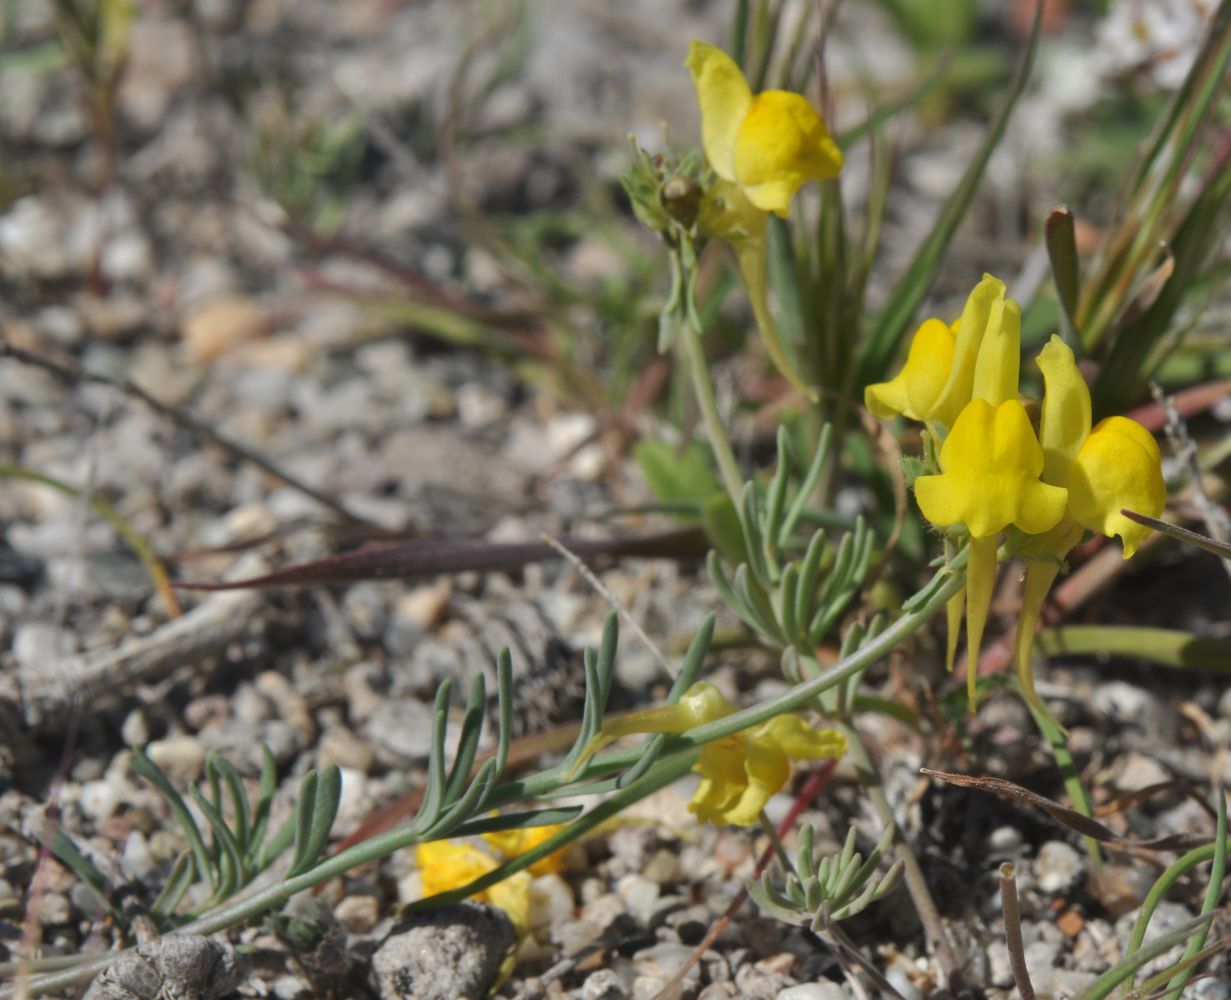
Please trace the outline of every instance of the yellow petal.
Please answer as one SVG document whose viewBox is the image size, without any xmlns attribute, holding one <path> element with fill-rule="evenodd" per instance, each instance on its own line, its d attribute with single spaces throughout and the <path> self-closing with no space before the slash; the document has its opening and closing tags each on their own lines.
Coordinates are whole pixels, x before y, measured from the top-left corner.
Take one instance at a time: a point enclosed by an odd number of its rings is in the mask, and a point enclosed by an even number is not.
<svg viewBox="0 0 1231 1000">
<path fill-rule="evenodd" d="M 803 95 L 782 91 L 767 91 L 754 97 L 735 138 L 734 157 L 735 178 L 746 190 L 751 201 L 760 208 L 786 217 L 790 200 L 801 185 L 808 181 L 836 177 L 843 166 L 843 155 L 829 135 L 822 117 Z"/>
<path fill-rule="evenodd" d="M 1066 490 L 1038 482 L 1043 463 L 1042 452 L 1021 402 L 1012 398 L 996 407 L 977 397 L 962 411 L 942 447 L 940 459 L 942 475 L 919 477 L 914 484 L 920 509 L 931 522 L 943 528 L 961 522 L 973 538 L 988 538 L 1013 523 L 1027 533 L 1040 533 L 1053 527 L 1065 512 Z"/>
<path fill-rule="evenodd" d="M 736 804 L 746 788 L 747 780 L 744 764 L 746 740 L 742 734 L 736 734 L 704 745 L 693 770 L 701 774 L 702 779 L 689 805 L 689 809 L 703 822 L 723 823 L 725 812 Z"/>
<path fill-rule="evenodd" d="M 748 739 L 746 746 L 745 768 L 746 776 L 746 785 L 738 802 L 725 812 L 725 822 L 731 825 L 751 825 L 756 823 L 759 814 L 769 799 L 785 785 L 790 773 L 790 764 L 785 754 L 775 745 L 767 740 Z"/>
<path fill-rule="evenodd" d="M 520 871 L 487 888 L 486 893 L 489 902 L 506 913 L 520 936 L 525 935 L 530 925 L 530 888 L 532 877 L 527 871 Z"/>
<path fill-rule="evenodd" d="M 865 390 L 865 404 L 877 418 L 887 419 L 897 414 L 922 422 L 931 419 L 933 408 L 948 379 L 957 339 L 955 328 L 935 318 L 924 321 L 913 337 L 906 361 L 901 370 L 891 381 L 867 386 Z"/>
<path fill-rule="evenodd" d="M 506 830 L 482 834 L 482 838 L 508 860 L 533 849 L 563 829 L 562 823 L 542 826 Z M 564 850 L 558 850 L 533 863 L 528 870 L 534 876 L 561 871 L 564 861 Z"/>
<path fill-rule="evenodd" d="M 842 756 L 846 750 L 846 737 L 835 729 L 817 729 L 808 724 L 800 715 L 789 713 L 774 718 L 749 734 L 749 742 L 755 745 L 758 741 L 772 744 L 791 759 L 830 759 Z"/>
<path fill-rule="evenodd" d="M 996 406 L 1007 400 L 1017 398 L 1020 361 L 1020 305 L 1011 299 L 997 298 L 992 303 L 985 331 L 976 360 L 972 394 Z"/>
<path fill-rule="evenodd" d="M 736 138 L 753 101 L 749 85 L 738 65 L 724 52 L 715 46 L 693 40 L 685 65 L 692 74 L 701 112 L 702 144 L 711 166 L 720 177 L 728 181 L 736 180 L 735 158 Z"/>
<path fill-rule="evenodd" d="M 1122 507 L 1153 517 L 1159 517 L 1166 503 L 1166 489 L 1161 470 L 1161 455 L 1153 436 L 1140 424 L 1121 416 L 1112 416 L 1095 426 L 1078 453 L 1071 470 L 1069 481 L 1069 513 L 1084 526 L 1108 536 L 1117 535 L 1121 538 L 1125 559 L 1130 557 L 1151 530 L 1119 514 Z"/>
<path fill-rule="evenodd" d="M 462 887 L 494 869 L 497 865 L 496 860 L 488 854 L 469 844 L 442 840 L 419 844 L 416 848 L 416 865 L 420 872 L 424 895 L 428 896 Z"/>
<path fill-rule="evenodd" d="M 977 357 L 994 303 L 1005 298 L 1005 284 L 986 273 L 969 295 L 958 323 L 957 336 L 952 366 L 943 390 L 934 405 L 932 418 L 951 428 L 971 398 Z"/>
<path fill-rule="evenodd" d="M 969 546 L 967 569 L 967 685 L 969 705 L 972 712 L 977 708 L 976 686 L 982 638 L 995 586 L 997 566 L 997 541 L 994 537 L 986 538 L 972 537 Z"/>
<path fill-rule="evenodd" d="M 1041 408 L 1040 441 L 1044 455 L 1043 481 L 1058 486 L 1067 486 L 1070 468 L 1089 432 L 1091 420 L 1091 403 L 1089 389 L 1076 363 L 1072 350 L 1054 333 L 1036 360 L 1044 378 L 1045 392 Z"/>
</svg>

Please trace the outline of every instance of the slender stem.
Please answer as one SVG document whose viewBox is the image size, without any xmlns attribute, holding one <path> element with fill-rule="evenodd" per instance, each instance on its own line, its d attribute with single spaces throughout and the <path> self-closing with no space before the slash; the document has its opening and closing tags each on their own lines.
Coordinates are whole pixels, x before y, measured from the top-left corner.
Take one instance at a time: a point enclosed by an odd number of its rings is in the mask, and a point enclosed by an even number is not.
<svg viewBox="0 0 1231 1000">
<path fill-rule="evenodd" d="M 774 825 L 762 810 L 758 815 L 758 821 L 763 831 L 769 840 L 770 848 L 777 856 L 786 873 L 799 875 L 795 871 L 795 867 Z"/>
<path fill-rule="evenodd" d="M 1022 1000 L 1036 1000 L 1025 955 L 1014 866 L 1006 861 L 999 868 L 1001 886 L 1002 906 L 1007 949 L 1009 953 L 1013 977 Z"/>
<path fill-rule="evenodd" d="M 927 601 L 861 648 L 820 675 L 792 687 L 779 696 L 671 738 L 664 744 L 665 757 L 648 774 L 569 826 L 578 834 L 596 823 L 685 773 L 695 758 L 692 749 L 788 712 L 806 708 L 818 695 L 879 660 L 929 620 L 964 583 L 964 573 L 946 567 L 949 578 L 935 588 Z M 186 933 L 211 934 L 270 910 L 301 891 L 420 841 L 423 835 L 412 823 L 381 834 L 336 854 L 300 876 L 283 881 L 220 908 L 181 929 Z M 497 787 L 485 804 L 493 809 L 550 794 L 566 785 L 564 765 Z M 25 985 L 30 995 L 65 988 L 109 967 L 122 953 L 109 953 L 64 972 L 33 978 Z M 607 754 L 591 762 L 579 779 L 584 781 L 634 765 L 644 750 L 638 747 Z M 906 865 L 906 878 L 913 897 L 918 893 L 937 914 L 912 853 L 899 838 L 898 850 Z M 500 879 L 562 846 L 553 838 L 509 863 L 521 867 L 496 869 Z M 884 822 L 894 819 L 878 781 L 870 791 Z M 871 765 L 858 734 L 852 730 L 852 752 Z M 491 884 L 481 879 L 464 890 L 468 894 Z M 952 955 L 941 929 L 942 946 L 952 965 Z M 0 998 L 12 993 L 0 991 Z"/>
<path fill-rule="evenodd" d="M 855 764 L 874 808 L 883 825 L 893 824 L 896 853 L 903 866 L 904 879 L 932 950 L 946 979 L 948 988 L 955 993 L 960 990 L 962 982 L 960 966 L 949 940 L 937 907 L 929 889 L 917 859 L 903 833 L 903 825 L 897 822 L 884 791 L 882 780 L 858 731 L 853 725 L 847 725 L 848 751 Z"/>
<path fill-rule="evenodd" d="M 1066 741 L 1065 734 L 1046 712 L 1042 712 L 1027 698 L 1026 703 L 1040 732 L 1045 739 L 1060 770 L 1065 787 L 1074 808 L 1085 817 L 1093 818 L 1093 809 Z M 1103 869 L 1103 859 L 1100 846 L 1095 839 L 1085 836 L 1083 842 L 1095 874 L 1100 875 Z"/>
<path fill-rule="evenodd" d="M 689 371 L 693 389 L 724 485 L 738 512 L 740 508 L 743 479 L 719 412 L 701 340 L 700 330 L 691 322 L 685 321 L 679 324 L 678 336 L 683 348 L 684 357 Z"/>
<path fill-rule="evenodd" d="M 901 993 L 872 963 L 858 948 L 837 922 L 833 922 L 827 927 L 825 933 L 831 937 L 842 953 L 872 979 L 877 988 L 886 996 L 900 1000 L 906 1000 Z"/>
</svg>

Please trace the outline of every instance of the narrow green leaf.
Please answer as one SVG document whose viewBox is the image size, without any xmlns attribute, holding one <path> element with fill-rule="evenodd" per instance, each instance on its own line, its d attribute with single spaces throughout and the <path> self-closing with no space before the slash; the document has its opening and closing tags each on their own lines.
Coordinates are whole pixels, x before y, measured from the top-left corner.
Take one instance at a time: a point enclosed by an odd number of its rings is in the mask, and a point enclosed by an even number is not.
<svg viewBox="0 0 1231 1000">
<path fill-rule="evenodd" d="M 287 877 L 293 877 L 311 868 L 318 860 L 324 848 L 336 817 L 341 795 L 341 772 L 337 765 L 332 764 L 320 770 L 310 808 L 304 808 L 305 802 L 301 802 L 300 812 L 305 815 L 299 822 L 299 829 L 304 832 L 304 838 L 296 840 L 296 855 Z"/>
<path fill-rule="evenodd" d="M 210 825 L 212 833 L 212 852 L 217 859 L 219 878 L 214 890 L 215 902 L 229 898 L 242 883 L 244 868 L 239 844 L 217 805 L 193 787 L 190 791 L 195 803 Z"/>
<path fill-rule="evenodd" d="M 157 896 L 150 906 L 150 912 L 156 923 L 162 928 L 170 924 L 179 904 L 194 881 L 195 871 L 191 853 L 184 852 L 178 855 Z"/>
<path fill-rule="evenodd" d="M 1185 631 L 1149 627 L 1127 626 L 1066 626 L 1043 630 L 1039 635 L 1037 647 L 1051 655 L 1065 654 L 1078 655 L 1116 655 L 1144 659 L 1161 665 L 1221 673 L 1231 672 L 1231 640 L 1199 637 Z"/>
<path fill-rule="evenodd" d="M 482 673 L 472 679 L 467 708 L 461 726 L 457 749 L 444 794 L 444 800 L 447 806 L 457 800 L 470 777 L 472 767 L 476 756 L 486 711 L 486 696 L 485 683 Z"/>
<path fill-rule="evenodd" d="M 127 922 L 122 912 L 113 902 L 106 878 L 80 849 L 75 842 L 60 826 L 56 825 L 52 836 L 51 849 L 54 856 L 63 864 L 83 883 L 87 886 L 120 926 L 126 926 Z"/>
<path fill-rule="evenodd" d="M 261 764 L 260 787 L 258 798 L 251 820 L 249 859 L 255 870 L 260 870 L 256 863 L 260 856 L 268 825 L 273 800 L 277 787 L 277 776 L 276 761 L 267 746 L 261 745 Z"/>
<path fill-rule="evenodd" d="M 289 869 L 290 873 L 298 873 L 306 868 L 305 861 L 312 831 L 312 820 L 315 807 L 319 777 L 317 771 L 309 771 L 302 780 L 293 820 L 294 824 L 294 851 Z"/>
<path fill-rule="evenodd" d="M 1227 837 L 1227 810 L 1225 790 L 1221 785 L 1216 789 L 1217 805 L 1217 817 L 1213 861 L 1201 912 L 1202 916 L 1213 913 L 1221 897 L 1223 882 L 1226 873 Z M 1180 1000 L 1183 988 L 1191 977 L 1194 968 L 1190 965 L 1179 970 L 1168 984 L 1168 991 L 1163 1000 Z M 1208 926 L 1198 931 L 1189 942 L 1179 964 L 1183 967 L 1184 961 L 1195 960 L 1204 947 L 1209 930 Z"/>
<path fill-rule="evenodd" d="M 1004 103 L 958 184 L 944 206 L 929 235 L 917 252 L 910 266 L 893 290 L 871 333 L 863 342 L 857 356 L 858 388 L 879 380 L 884 374 L 934 280 L 950 242 L 972 201 L 992 154 L 1003 135 L 1011 114 L 1029 79 L 1039 43 L 1043 3 L 1038 1 L 1028 42 Z"/>
<path fill-rule="evenodd" d="M 181 795 L 172 785 L 160 768 L 140 748 L 134 748 L 130 756 L 129 763 L 134 773 L 148 781 L 162 794 L 181 828 L 192 852 L 198 875 L 206 880 L 212 891 L 216 887 L 218 875 L 201 831 Z"/>
<path fill-rule="evenodd" d="M 1078 298 L 1080 289 L 1079 266 L 1076 244 L 1074 216 L 1066 206 L 1061 205 L 1052 210 L 1045 223 L 1045 242 L 1057 294 L 1061 307 L 1062 329 L 1063 338 L 1070 347 L 1077 349 L 1080 344 L 1080 337 L 1077 331 L 1075 318 L 1077 314 Z"/>
</svg>

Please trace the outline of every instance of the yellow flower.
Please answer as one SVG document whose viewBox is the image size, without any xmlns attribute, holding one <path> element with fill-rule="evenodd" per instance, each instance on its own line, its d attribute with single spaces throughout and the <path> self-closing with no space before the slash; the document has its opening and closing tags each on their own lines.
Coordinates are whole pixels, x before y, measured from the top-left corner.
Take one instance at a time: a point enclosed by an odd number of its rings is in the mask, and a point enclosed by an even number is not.
<svg viewBox="0 0 1231 1000">
<path fill-rule="evenodd" d="M 916 498 L 925 517 L 940 527 L 963 523 L 970 535 L 965 595 L 956 596 L 950 606 L 950 628 L 965 601 L 967 629 L 967 686 L 970 705 L 975 708 L 978 655 L 995 584 L 998 533 L 1012 524 L 1029 535 L 1050 531 L 1064 516 L 1068 491 L 1039 480 L 1044 464 L 1043 452 L 1021 403 L 1014 397 L 995 406 L 982 397 L 973 399 L 962 412 L 943 444 L 940 457 L 941 476 L 920 476 L 915 483 Z"/>
<path fill-rule="evenodd" d="M 1039 429 L 1045 461 L 1042 479 L 1069 491 L 1065 516 L 1052 531 L 1023 553 L 1030 559 L 1016 639 L 1015 658 L 1020 683 L 1028 700 L 1040 713 L 1048 714 L 1034 688 L 1031 656 L 1036 629 L 1047 595 L 1068 553 L 1081 537 L 1082 528 L 1121 538 L 1124 558 L 1130 558 L 1151 530 L 1119 514 L 1125 508 L 1157 518 L 1165 506 L 1166 490 L 1161 471 L 1161 457 L 1155 438 L 1140 424 L 1121 416 L 1109 417 L 1091 429 L 1091 406 L 1089 390 L 1070 349 L 1054 334 L 1036 360 L 1046 383 Z"/>
<path fill-rule="evenodd" d="M 483 834 L 483 840 L 489 844 L 507 860 L 522 855 L 541 844 L 563 829 L 563 824 L 555 824 L 500 831 Z M 564 864 L 564 849 L 553 852 L 530 865 L 527 870 L 531 875 L 536 876 L 560 872 Z"/>
<path fill-rule="evenodd" d="M 898 375 L 888 382 L 868 385 L 865 390 L 865 404 L 877 418 L 888 419 L 899 414 L 920 422 L 928 420 L 948 378 L 955 351 L 958 323 L 948 325 L 937 318 L 925 320 L 915 333 L 904 365 Z"/>
<path fill-rule="evenodd" d="M 839 731 L 814 729 L 796 714 L 785 714 L 744 732 L 733 734 L 705 745 L 693 770 L 704 776 L 688 808 L 702 820 L 737 825 L 751 825 L 768 799 L 785 785 L 790 769 L 789 759 L 815 759 L 840 757 L 846 750 L 846 739 Z M 582 763 L 597 749 L 622 736 L 640 733 L 681 733 L 729 715 L 734 711 L 714 685 L 699 681 L 690 687 L 678 703 L 636 711 L 609 721 L 591 741 L 580 757 Z"/>
<path fill-rule="evenodd" d="M 785 785 L 790 773 L 790 759 L 839 758 L 846 750 L 846 739 L 838 730 L 815 730 L 798 715 L 785 714 L 747 731 L 725 737 L 704 746 L 694 770 L 703 776 L 689 807 L 702 821 L 733 825 L 752 825 L 770 798 Z"/>
<path fill-rule="evenodd" d="M 1069 476 L 1069 512 L 1082 526 L 1108 536 L 1119 535 L 1123 546 L 1123 558 L 1130 558 L 1151 529 L 1122 516 L 1121 508 L 1157 518 L 1165 506 L 1166 490 L 1161 471 L 1161 455 L 1154 437 L 1141 425 L 1124 416 L 1112 416 L 1103 420 L 1092 429 L 1077 455 Z"/>
<path fill-rule="evenodd" d="M 416 865 L 420 873 L 424 895 L 429 896 L 461 887 L 488 873 L 497 866 L 495 857 L 470 844 L 441 840 L 417 844 L 416 849 Z M 481 899 L 487 897 L 485 891 L 474 898 Z"/>
<path fill-rule="evenodd" d="M 561 824 L 485 833 L 481 838 L 496 851 L 496 856 L 471 843 L 442 840 L 416 845 L 416 864 L 420 873 L 424 896 L 430 896 L 462 887 L 493 870 L 505 861 L 525 853 L 557 833 Z M 506 912 L 521 937 L 526 934 L 530 925 L 530 886 L 534 876 L 560 872 L 564 854 L 558 850 L 534 863 L 527 870 L 515 873 L 470 897 L 478 901 L 486 902 Z"/>
<path fill-rule="evenodd" d="M 865 403 L 872 413 L 883 420 L 897 414 L 922 422 L 937 422 L 950 428 L 975 393 L 976 368 L 986 353 L 982 366 L 989 379 L 994 373 L 1002 389 L 1012 383 L 1012 391 L 1001 398 L 1016 395 L 1017 368 L 1007 364 L 1020 335 L 1020 307 L 1005 296 L 1005 284 L 987 273 L 969 295 L 959 319 L 949 326 L 939 319 L 929 319 L 916 331 L 903 369 L 889 382 L 872 384 L 865 388 Z M 983 351 L 986 343 L 998 345 L 998 351 Z"/>
<path fill-rule="evenodd" d="M 773 90 L 754 96 L 739 66 L 721 49 L 694 40 L 685 64 L 692 74 L 701 111 L 703 147 L 714 171 L 724 180 L 738 185 L 756 208 L 786 217 L 793 194 L 807 181 L 836 177 L 842 168 L 843 155 L 830 136 L 823 120 L 807 99 L 796 93 Z"/>
<path fill-rule="evenodd" d="M 983 398 L 976 398 L 965 407 L 943 444 L 940 455 L 941 475 L 920 476 L 915 482 L 916 496 L 922 513 L 934 524 L 944 528 L 962 522 L 973 539 L 991 538 L 1011 524 L 1032 535 L 1051 530 L 1064 514 L 1067 497 L 1066 490 L 1039 481 L 1044 463 L 1043 452 L 1022 404 L 1014 397 L 994 406 Z"/>
</svg>

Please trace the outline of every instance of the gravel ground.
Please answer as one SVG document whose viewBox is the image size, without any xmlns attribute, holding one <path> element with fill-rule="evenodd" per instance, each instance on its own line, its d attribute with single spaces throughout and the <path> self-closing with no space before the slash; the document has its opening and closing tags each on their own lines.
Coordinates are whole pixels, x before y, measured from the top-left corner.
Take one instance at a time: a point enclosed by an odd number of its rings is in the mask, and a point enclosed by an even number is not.
<svg viewBox="0 0 1231 1000">
<path fill-rule="evenodd" d="M 418 280 L 496 311 L 533 307 L 532 285 L 472 234 L 475 212 L 494 216 L 575 211 L 593 187 L 610 191 L 626 162 L 626 135 L 693 137 L 695 102 L 680 57 L 690 37 L 721 38 L 727 6 L 542 2 L 521 23 L 481 4 L 215 0 L 141 6 L 120 92 L 116 166 L 110 182 L 74 75 L 0 62 L 0 167 L 24 192 L 0 214 L 0 325 L 6 343 L 137 384 L 210 429 L 203 437 L 112 385 L 65 380 L 11 357 L 0 359 L 0 456 L 111 503 L 160 554 L 212 552 L 173 565 L 187 577 L 242 576 L 349 547 L 360 533 L 476 536 L 502 541 L 670 527 L 655 516 L 607 517 L 650 500 L 620 442 L 596 416 L 522 379 L 498 357 L 459 349 L 362 303 Z M 165 636 L 169 613 L 131 549 L 77 497 L 10 479 L 0 498 L 0 957 L 36 935 L 45 957 L 104 951 L 120 937 L 96 897 L 39 849 L 52 819 L 87 847 L 115 890 L 149 903 L 183 846 L 163 799 L 128 770 L 129 745 L 141 745 L 181 788 L 201 778 L 207 753 L 219 750 L 255 783 L 263 744 L 278 763 L 280 812 L 308 770 L 336 763 L 344 775 L 338 837 L 423 782 L 433 694 L 443 679 L 491 675 L 498 651 L 511 647 L 521 694 L 518 729 L 529 733 L 577 717 L 583 646 L 596 644 L 609 606 L 570 565 L 546 562 L 521 572 L 212 596 L 180 595 L 204 630 L 203 647 L 136 664 L 110 655 L 137 640 Z M 918 777 L 918 767 L 1003 776 L 1059 800 L 1064 788 L 1021 703 L 997 694 L 960 735 L 924 700 L 909 649 L 868 681 L 914 703 L 936 728 L 927 738 L 879 715 L 866 718 L 866 733 L 974 984 L 990 999 L 1015 995 L 1001 924 L 998 864 L 1017 865 L 1027 957 L 1038 994 L 1073 995 L 1121 955 L 1156 861 L 1113 856 L 1102 884 L 1089 881 L 1079 839 L 1037 813 Z M 639 805 L 625 823 L 570 850 L 564 869 L 532 883 L 532 930 L 501 996 L 651 1000 L 747 882 L 761 846 L 745 831 L 696 826 L 686 808 L 695 783 L 685 780 Z M 201 996 L 460 997 L 490 981 L 510 930 L 500 913 L 470 904 L 409 921 L 398 913 L 422 888 L 408 851 L 291 901 L 287 915 L 315 929 L 308 944 L 266 922 L 217 939 L 147 950 L 91 996 L 140 996 L 140 976 L 171 980 L 204 954 L 214 971 Z M 1231 695 L 1210 679 L 1121 664 L 1053 663 L 1041 688 L 1069 729 L 1078 766 L 1101 802 L 1166 781 L 1205 789 L 1231 778 Z M 1048 207 L 1031 170 L 1065 145 L 1059 117 L 1081 98 L 1073 74 L 1093 29 L 1080 25 L 1050 50 L 1041 88 L 1021 107 L 940 286 L 945 309 L 981 268 L 1032 279 L 1021 222 Z M 832 952 L 812 933 L 763 917 L 747 902 L 684 980 L 683 997 L 830 1000 L 854 996 Z M 260 135 L 350 114 L 364 126 L 333 241 L 313 246 L 253 178 Z M 880 283 L 902 268 L 981 131 L 959 115 L 939 130 L 911 118 L 900 127 L 901 169 Z M 603 568 L 602 581 L 662 649 L 681 649 L 718 598 L 696 565 L 634 559 Z M 1214 562 L 1172 551 L 1133 577 L 1101 616 L 1209 628 L 1231 597 Z M 849 923 L 848 933 L 907 1000 L 943 990 L 903 889 Z M 891 45 L 875 12 L 851 5 L 833 54 L 835 86 L 849 88 L 866 61 L 883 80 L 914 77 L 914 55 Z M 834 850 L 853 823 L 866 850 L 880 833 L 848 763 L 802 819 Z M 1211 829 L 1195 800 L 1173 790 L 1105 820 L 1136 839 Z M 610 241 L 582 231 L 545 249 L 545 262 L 580 286 L 597 286 L 621 261 Z M 781 689 L 765 658 L 737 651 L 716 656 L 709 677 L 734 701 Z M 626 629 L 617 679 L 624 705 L 662 696 L 667 684 L 653 656 Z M 48 4 L 17 4 L 6 45 L 32 46 L 48 37 Z M 1196 912 L 1203 887 L 1192 884 L 1161 906 L 1155 925 L 1172 926 Z M 1191 996 L 1228 998 L 1219 957 Z M 569 321 L 599 339 L 604 319 L 581 304 Z M 620 238 L 644 255 L 654 244 L 623 218 Z M 265 470 L 217 441 L 221 436 L 270 458 Z M 482 99 L 458 99 L 485 78 L 498 81 Z M 790 787 L 766 811 L 779 819 L 793 802 Z M 846 196 L 861 199 L 857 151 Z M 319 490 L 326 505 L 274 472 Z"/>
</svg>

